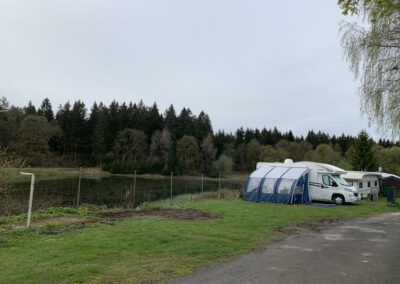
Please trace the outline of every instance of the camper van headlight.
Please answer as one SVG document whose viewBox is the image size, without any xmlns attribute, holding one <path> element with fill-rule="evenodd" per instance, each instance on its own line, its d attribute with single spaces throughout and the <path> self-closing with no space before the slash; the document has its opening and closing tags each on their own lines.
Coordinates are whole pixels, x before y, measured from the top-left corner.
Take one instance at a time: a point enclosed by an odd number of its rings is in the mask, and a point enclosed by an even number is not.
<svg viewBox="0 0 400 284">
<path fill-rule="evenodd" d="M 345 188 L 345 191 L 353 193 L 353 191 L 349 188 Z"/>
</svg>

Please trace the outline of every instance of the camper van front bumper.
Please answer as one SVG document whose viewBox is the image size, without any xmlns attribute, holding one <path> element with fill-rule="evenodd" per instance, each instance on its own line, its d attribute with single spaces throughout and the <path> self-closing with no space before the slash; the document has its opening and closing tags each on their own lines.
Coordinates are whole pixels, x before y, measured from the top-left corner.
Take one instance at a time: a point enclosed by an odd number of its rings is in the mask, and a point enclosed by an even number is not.
<svg viewBox="0 0 400 284">
<path fill-rule="evenodd" d="M 352 194 L 348 194 L 348 198 L 346 198 L 346 201 L 349 202 L 354 202 L 358 200 L 358 197 L 354 196 L 353 192 Z"/>
</svg>

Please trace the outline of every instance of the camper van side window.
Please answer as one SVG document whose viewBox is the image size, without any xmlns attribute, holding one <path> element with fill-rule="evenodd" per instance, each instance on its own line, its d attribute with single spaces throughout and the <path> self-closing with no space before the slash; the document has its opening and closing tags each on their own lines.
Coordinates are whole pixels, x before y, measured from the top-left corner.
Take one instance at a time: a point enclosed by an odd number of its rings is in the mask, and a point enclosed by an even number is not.
<svg viewBox="0 0 400 284">
<path fill-rule="evenodd" d="M 325 175 L 322 176 L 323 183 L 324 185 L 329 186 L 330 186 L 329 180 L 330 180 L 329 176 Z"/>
<path fill-rule="evenodd" d="M 363 188 L 363 183 L 361 182 L 359 182 L 359 187 L 360 189 Z"/>
<path fill-rule="evenodd" d="M 323 175 L 322 177 L 323 183 L 324 185 L 332 187 L 336 187 L 338 186 L 336 182 L 332 177 L 327 175 Z"/>
</svg>

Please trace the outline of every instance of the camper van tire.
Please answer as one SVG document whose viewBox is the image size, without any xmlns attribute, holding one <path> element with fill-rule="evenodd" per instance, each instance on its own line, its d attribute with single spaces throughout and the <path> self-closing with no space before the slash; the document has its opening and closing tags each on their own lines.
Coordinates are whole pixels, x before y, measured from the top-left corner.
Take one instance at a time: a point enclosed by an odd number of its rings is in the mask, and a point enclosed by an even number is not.
<svg viewBox="0 0 400 284">
<path fill-rule="evenodd" d="M 345 202 L 345 200 L 343 196 L 338 194 L 334 195 L 332 199 L 335 204 L 340 205 L 344 204 Z"/>
</svg>

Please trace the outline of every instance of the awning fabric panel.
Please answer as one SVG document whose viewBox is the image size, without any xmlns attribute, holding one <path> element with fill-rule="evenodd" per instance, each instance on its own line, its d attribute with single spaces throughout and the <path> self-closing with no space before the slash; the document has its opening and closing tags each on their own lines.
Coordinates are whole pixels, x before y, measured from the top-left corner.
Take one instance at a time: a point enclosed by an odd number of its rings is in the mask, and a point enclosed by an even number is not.
<svg viewBox="0 0 400 284">
<path fill-rule="evenodd" d="M 253 172 L 249 177 L 245 189 L 245 199 L 252 201 L 259 201 L 281 203 L 306 203 L 310 201 L 308 190 L 308 168 L 302 167 L 270 166 L 262 167 Z"/>
</svg>

